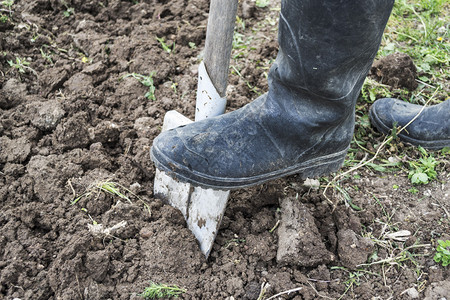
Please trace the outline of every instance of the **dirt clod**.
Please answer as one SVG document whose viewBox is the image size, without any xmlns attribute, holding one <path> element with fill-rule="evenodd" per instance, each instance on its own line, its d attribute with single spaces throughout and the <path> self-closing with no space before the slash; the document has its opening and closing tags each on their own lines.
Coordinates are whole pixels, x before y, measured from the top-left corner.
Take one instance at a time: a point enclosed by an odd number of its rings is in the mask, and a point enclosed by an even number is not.
<svg viewBox="0 0 450 300">
<path fill-rule="evenodd" d="M 374 62 L 371 69 L 370 74 L 372 76 L 378 81 L 382 83 L 390 86 L 393 88 L 405 88 L 411 91 L 415 90 L 419 84 L 415 81 L 417 70 L 411 58 L 407 54 L 401 53 L 394 53 Z"/>
<path fill-rule="evenodd" d="M 24 137 L 16 139 L 12 139 L 12 140 L 5 136 L 1 136 L 0 139 L 0 163 L 7 163 L 5 162 L 14 163 L 22 163 L 26 160 L 30 153 L 31 149 L 31 143 Z"/>
<path fill-rule="evenodd" d="M 35 117 L 30 122 L 39 129 L 43 131 L 50 131 L 56 128 L 56 127 L 65 114 L 65 112 L 61 105 L 59 101 L 55 100 L 51 100 L 43 102 L 33 102 L 27 107 L 28 111 L 28 114 Z"/>
<path fill-rule="evenodd" d="M 5 82 L 1 91 L 0 96 L 0 109 L 8 109 L 16 106 L 25 101 L 25 97 L 27 93 L 27 89 L 26 85 L 15 78 L 11 78 Z"/>
<path fill-rule="evenodd" d="M 339 257 L 341 261 L 344 266 L 351 269 L 355 269 L 358 265 L 366 262 L 369 255 L 372 253 L 374 245 L 370 239 L 358 236 L 354 231 L 348 229 L 339 231 L 337 235 L 338 237 L 338 251 Z"/>
<path fill-rule="evenodd" d="M 428 300 L 437 299 L 441 300 L 442 299 L 446 299 L 450 298 L 450 281 L 448 280 L 443 280 L 445 281 L 436 282 L 432 283 L 430 287 L 428 287 L 425 293 L 425 297 L 424 300 Z"/>
<path fill-rule="evenodd" d="M 282 217 L 278 233 L 279 240 L 278 241 L 277 262 L 281 264 L 291 264 L 301 266 L 316 266 L 320 264 L 328 263 L 335 259 L 334 255 L 327 250 L 320 234 L 314 222 L 314 218 L 309 211 L 308 208 L 295 198 L 284 198 L 281 203 Z"/>
</svg>

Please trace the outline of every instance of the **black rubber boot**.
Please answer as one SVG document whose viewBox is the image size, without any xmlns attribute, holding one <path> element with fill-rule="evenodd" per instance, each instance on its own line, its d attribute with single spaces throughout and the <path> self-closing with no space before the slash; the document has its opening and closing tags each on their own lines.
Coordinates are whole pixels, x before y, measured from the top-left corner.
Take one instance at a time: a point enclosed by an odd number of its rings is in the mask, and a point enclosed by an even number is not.
<svg viewBox="0 0 450 300">
<path fill-rule="evenodd" d="M 378 49 L 382 35 L 393 5 L 394 0 L 356 1 L 283 0 L 281 10 L 279 32 L 279 54 L 269 73 L 269 92 L 239 110 L 162 133 L 153 142 L 151 157 L 159 169 L 182 181 L 186 181 L 198 186 L 220 189 L 232 189 L 254 185 L 273 179 L 297 173 L 303 178 L 321 176 L 337 170 L 341 167 L 353 135 L 355 102 Z"/>
<path fill-rule="evenodd" d="M 406 125 L 418 115 L 418 117 L 401 132 L 397 136 L 402 140 L 416 146 L 421 146 L 428 149 L 441 149 L 445 147 L 450 147 L 450 100 L 445 101 L 437 105 L 427 107 L 419 114 L 423 106 L 417 105 L 391 98 L 384 98 L 376 101 L 372 106 L 370 110 L 370 119 L 372 124 L 381 132 L 385 134 L 389 134 L 394 126 L 399 127 L 403 127 Z"/>
</svg>

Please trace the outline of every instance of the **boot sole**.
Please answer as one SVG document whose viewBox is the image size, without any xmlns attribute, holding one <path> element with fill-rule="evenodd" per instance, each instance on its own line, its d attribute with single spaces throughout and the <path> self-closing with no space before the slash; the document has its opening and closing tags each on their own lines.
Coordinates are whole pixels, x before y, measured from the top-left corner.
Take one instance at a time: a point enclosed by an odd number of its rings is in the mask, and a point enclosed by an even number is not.
<svg viewBox="0 0 450 300">
<path fill-rule="evenodd" d="M 158 169 L 165 172 L 176 180 L 191 183 L 192 185 L 204 188 L 210 188 L 218 190 L 229 190 L 243 188 L 261 184 L 265 182 L 290 175 L 297 174 L 303 179 L 324 176 L 337 171 L 342 167 L 347 153 L 348 148 L 344 150 L 300 163 L 285 169 L 274 171 L 263 175 L 241 178 L 234 178 L 214 177 L 190 170 L 186 167 L 169 160 L 168 158 L 159 152 L 157 157 L 153 146 L 150 152 L 151 159 Z M 171 168 L 166 167 L 168 164 Z"/>
<path fill-rule="evenodd" d="M 397 135 L 401 140 L 410 144 L 414 146 L 421 146 L 424 148 L 432 150 L 438 150 L 442 149 L 446 147 L 450 147 L 450 140 L 440 140 L 428 141 L 416 139 L 409 137 L 401 133 Z M 369 112 L 369 116 L 372 124 L 382 133 L 386 135 L 390 134 L 392 129 L 384 124 L 378 117 L 372 108 L 371 108 Z"/>
</svg>

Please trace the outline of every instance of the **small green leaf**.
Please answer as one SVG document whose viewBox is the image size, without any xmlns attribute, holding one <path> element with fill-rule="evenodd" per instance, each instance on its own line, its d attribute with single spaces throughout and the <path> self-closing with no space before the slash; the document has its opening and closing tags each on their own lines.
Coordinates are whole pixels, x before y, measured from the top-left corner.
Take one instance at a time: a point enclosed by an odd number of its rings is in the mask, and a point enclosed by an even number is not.
<svg viewBox="0 0 450 300">
<path fill-rule="evenodd" d="M 441 263 L 441 265 L 445 267 L 449 265 L 450 263 L 450 240 L 442 241 L 444 240 L 438 240 L 438 246 L 436 247 L 436 251 L 437 251 L 433 258 L 435 262 L 440 263 Z"/>
<path fill-rule="evenodd" d="M 413 187 L 407 190 L 409 191 L 409 192 L 413 194 L 417 194 L 419 191 L 417 188 Z"/>
<path fill-rule="evenodd" d="M 428 77 L 424 76 L 420 76 L 418 77 L 421 81 L 426 82 L 430 82 L 431 81 Z"/>
<path fill-rule="evenodd" d="M 427 156 L 428 154 L 426 150 L 421 146 L 418 146 L 418 150 L 420 151 L 422 155 Z"/>
<path fill-rule="evenodd" d="M 418 65 L 417 66 L 419 70 L 419 71 L 428 72 L 431 70 L 431 66 L 427 63 L 426 62 L 422 63 Z"/>
<path fill-rule="evenodd" d="M 425 184 L 429 182 L 427 174 L 423 173 L 416 173 L 412 175 L 411 182 L 417 184 Z"/>
<path fill-rule="evenodd" d="M 256 1 L 255 5 L 260 8 L 264 8 L 268 6 L 270 2 L 270 0 L 256 0 Z"/>
<path fill-rule="evenodd" d="M 384 172 L 388 170 L 384 167 L 373 163 L 368 163 L 367 165 L 374 169 L 375 171 Z"/>
<path fill-rule="evenodd" d="M 436 253 L 434 257 L 434 261 L 439 263 L 441 261 L 442 257 L 443 256 L 439 253 Z"/>
<path fill-rule="evenodd" d="M 384 51 L 388 51 L 388 52 L 396 50 L 395 49 L 395 43 L 391 43 L 393 42 L 389 43 L 383 48 Z"/>
<path fill-rule="evenodd" d="M 441 154 L 444 155 L 450 154 L 450 147 L 445 147 L 441 150 Z"/>
<path fill-rule="evenodd" d="M 370 89 L 369 92 L 369 97 L 371 101 L 375 101 L 376 99 L 376 93 L 374 89 Z"/>
</svg>

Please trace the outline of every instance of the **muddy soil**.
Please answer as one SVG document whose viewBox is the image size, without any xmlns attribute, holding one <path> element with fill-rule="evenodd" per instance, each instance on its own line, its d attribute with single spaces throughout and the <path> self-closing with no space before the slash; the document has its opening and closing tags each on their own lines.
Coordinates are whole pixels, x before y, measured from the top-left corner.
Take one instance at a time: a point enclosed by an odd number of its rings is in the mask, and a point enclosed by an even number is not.
<svg viewBox="0 0 450 300">
<path fill-rule="evenodd" d="M 153 197 L 154 167 L 149 158 L 149 148 L 160 131 L 165 112 L 174 108 L 192 119 L 194 113 L 197 67 L 202 55 L 208 11 L 208 0 L 87 1 L 73 0 L 16 0 L 10 11 L 1 11 L 7 20 L 0 22 L 0 299 L 141 299 L 139 295 L 150 282 L 174 284 L 186 290 L 180 299 L 258 299 L 264 285 L 265 297 L 293 289 L 297 291 L 280 295 L 279 299 L 440 299 L 449 296 L 449 271 L 432 260 L 437 239 L 450 239 L 449 163 L 443 158 L 438 169 L 438 180 L 426 186 L 413 187 L 407 178 L 407 171 L 385 172 L 364 168 L 352 172 L 324 194 L 324 187 L 333 175 L 320 181 L 320 189 L 293 176 L 252 188 L 232 192 L 228 208 L 209 259 L 204 259 L 180 212 Z M 252 0 L 240 3 L 238 28 L 228 89 L 229 111 L 240 107 L 267 89 L 266 73 L 277 52 L 276 29 L 277 5 L 259 9 Z M 369 151 L 384 138 L 362 120 L 356 130 L 366 132 Z M 149 89 L 129 74 L 153 75 L 155 101 L 145 96 Z M 115 182 L 123 197 L 102 192 L 95 185 L 103 181 Z M 417 150 L 396 143 L 390 147 L 403 147 L 413 159 L 421 156 Z M 353 155 L 361 160 L 365 153 L 358 149 Z M 410 232 L 401 238 L 394 234 L 402 230 Z M 360 109 L 367 111 L 368 103 L 359 103 Z"/>
</svg>

